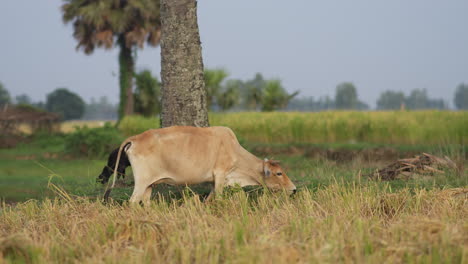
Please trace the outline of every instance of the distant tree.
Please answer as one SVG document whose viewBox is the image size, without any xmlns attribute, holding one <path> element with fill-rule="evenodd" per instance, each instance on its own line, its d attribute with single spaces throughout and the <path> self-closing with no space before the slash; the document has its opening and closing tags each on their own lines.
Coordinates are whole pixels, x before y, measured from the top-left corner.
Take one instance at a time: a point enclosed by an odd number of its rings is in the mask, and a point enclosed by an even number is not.
<svg viewBox="0 0 468 264">
<path fill-rule="evenodd" d="M 266 82 L 265 87 L 263 91 L 262 100 L 262 111 L 272 111 L 286 108 L 290 100 L 296 96 L 299 92 L 297 91 L 291 94 L 288 94 L 281 84 L 280 80 L 270 80 Z"/>
<path fill-rule="evenodd" d="M 144 70 L 136 74 L 136 87 L 134 95 L 135 97 L 135 112 L 147 117 L 151 117 L 156 115 L 160 112 L 161 108 L 160 97 L 160 83 L 156 78 L 152 76 L 151 71 L 147 70 Z"/>
<path fill-rule="evenodd" d="M 335 107 L 338 109 L 357 109 L 358 107 L 358 100 L 357 91 L 354 85 L 355 84 L 353 84 L 349 82 L 339 84 L 336 88 L 335 103 Z"/>
<path fill-rule="evenodd" d="M 335 102 L 328 96 L 323 97 L 319 98 L 318 103 L 318 109 L 321 110 L 327 110 L 334 109 L 335 107 Z"/>
<path fill-rule="evenodd" d="M 31 112 L 44 112 L 44 109 L 39 108 L 30 104 L 18 104 L 14 107 L 17 109 L 26 111 Z"/>
<path fill-rule="evenodd" d="M 403 92 L 387 91 L 386 91 L 382 93 L 377 101 L 377 109 L 380 110 L 396 110 L 401 108 L 402 104 L 406 103 L 405 102 L 405 96 Z"/>
<path fill-rule="evenodd" d="M 446 102 L 442 99 L 430 99 L 429 97 L 427 104 L 427 108 L 432 109 L 447 109 L 448 107 Z"/>
<path fill-rule="evenodd" d="M 407 108 L 412 110 L 425 109 L 445 109 L 447 108 L 447 104 L 441 99 L 432 99 L 428 97 L 426 89 L 414 89 L 406 99 L 405 104 Z"/>
<path fill-rule="evenodd" d="M 120 48 L 119 59 L 120 100 L 119 111 L 119 119 L 126 115 L 133 114 L 133 89 L 132 85 L 133 81 L 135 60 L 133 55 L 137 46 L 143 48 L 145 41 L 150 45 L 155 46 L 159 44 L 161 32 L 161 26 L 159 9 L 159 1 L 145 0 L 120 1 L 108 0 L 65 0 L 62 7 L 63 15 L 63 21 L 66 23 L 73 23 L 74 31 L 74 36 L 78 42 L 77 49 L 83 49 L 86 54 L 91 54 L 96 47 L 103 47 L 109 49 L 116 45 Z"/>
<path fill-rule="evenodd" d="M 47 95 L 46 108 L 47 111 L 54 112 L 60 114 L 64 120 L 78 119 L 82 117 L 85 109 L 85 104 L 82 98 L 78 95 L 70 91 L 65 88 L 58 88 L 52 92 Z"/>
<path fill-rule="evenodd" d="M 21 104 L 32 105 L 32 102 L 30 98 L 27 94 L 23 94 L 15 96 L 15 103 L 17 104 Z"/>
<path fill-rule="evenodd" d="M 454 103 L 457 109 L 462 110 L 468 110 L 468 84 L 465 84 L 463 83 L 459 85 L 458 86 L 455 93 L 454 99 Z"/>
<path fill-rule="evenodd" d="M 11 99 L 10 95 L 8 91 L 1 82 L 0 84 L 0 106 L 11 103 Z"/>
<path fill-rule="evenodd" d="M 33 106 L 40 109 L 45 110 L 46 110 L 46 106 L 44 102 L 40 101 L 39 102 L 33 103 L 32 102 L 32 106 Z"/>
<path fill-rule="evenodd" d="M 250 110 L 250 111 L 254 110 L 254 111 L 259 109 L 262 103 L 263 91 L 266 85 L 266 82 L 263 77 L 260 73 L 257 73 L 253 79 L 251 80 L 246 81 L 243 87 L 244 87 L 244 102 L 246 109 Z"/>
<path fill-rule="evenodd" d="M 216 102 L 216 98 L 220 95 L 220 91 L 222 86 L 222 83 L 228 75 L 228 73 L 223 69 L 215 69 L 213 70 L 209 69 L 205 69 L 204 72 L 205 87 L 207 95 L 207 105 L 209 109 L 212 109 L 214 105 Z"/>
<path fill-rule="evenodd" d="M 314 98 L 315 97 L 309 96 L 311 97 L 294 98 L 289 102 L 287 107 L 286 110 L 291 111 L 316 111 L 316 102 Z"/>
<path fill-rule="evenodd" d="M 414 89 L 406 99 L 406 100 L 405 104 L 407 108 L 412 110 L 423 109 L 427 109 L 428 107 L 428 101 L 427 90 L 425 89 Z"/>
<path fill-rule="evenodd" d="M 90 103 L 86 104 L 85 108 L 85 112 L 82 119 L 89 120 L 116 120 L 118 117 L 118 105 L 115 105 L 109 102 L 108 98 L 105 96 L 101 96 L 97 102 L 94 98 L 91 98 Z"/>
<path fill-rule="evenodd" d="M 221 110 L 225 111 L 232 108 L 233 107 L 239 103 L 240 99 L 240 91 L 243 84 L 240 80 L 228 80 L 221 90 L 218 94 L 217 99 L 217 103 Z"/>
<path fill-rule="evenodd" d="M 363 111 L 364 110 L 368 110 L 370 108 L 368 104 L 362 101 L 358 100 L 358 101 L 357 105 L 355 109 Z"/>
</svg>

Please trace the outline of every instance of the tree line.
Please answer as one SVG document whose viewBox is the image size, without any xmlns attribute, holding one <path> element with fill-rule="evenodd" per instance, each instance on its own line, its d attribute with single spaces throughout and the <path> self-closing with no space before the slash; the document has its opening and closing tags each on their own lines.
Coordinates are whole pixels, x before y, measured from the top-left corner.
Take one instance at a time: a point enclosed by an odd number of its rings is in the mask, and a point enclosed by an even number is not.
<svg viewBox="0 0 468 264">
<path fill-rule="evenodd" d="M 356 110 L 369 110 L 370 108 L 367 104 L 359 100 L 358 96 L 357 89 L 352 83 L 342 83 L 337 86 L 334 99 L 327 96 L 316 99 L 313 97 L 308 97 L 296 98 L 291 101 L 286 109 L 290 111 L 315 111 L 339 109 Z M 449 109 L 448 103 L 441 99 L 430 98 L 426 89 L 413 89 L 407 96 L 402 92 L 389 90 L 382 92 L 376 102 L 376 110 L 405 110 L 440 109 L 440 110 Z M 456 110 L 468 110 L 468 84 L 461 83 L 456 89 L 453 101 Z"/>
<path fill-rule="evenodd" d="M 238 111 L 244 110 L 253 111 L 272 111 L 284 109 L 292 98 L 296 96 L 298 92 L 290 94 L 283 87 L 280 80 L 273 79 L 267 80 L 259 72 L 252 79 L 244 81 L 235 79 L 226 80 L 227 72 L 222 69 L 206 69 L 204 73 L 205 90 L 207 95 L 207 104 L 210 111 L 227 111 L 232 109 Z M 46 102 L 33 102 L 27 94 L 17 95 L 12 101 L 8 91 L 0 85 L 0 95 L 5 95 L 2 104 L 11 103 L 30 105 L 43 110 L 59 113 L 64 120 L 77 119 L 115 119 L 119 118 L 120 105 L 112 105 L 106 97 L 102 97 L 97 100 L 93 98 L 87 103 L 77 94 L 65 88 L 59 88 L 46 95 Z M 162 101 L 161 82 L 148 70 L 143 70 L 135 74 L 135 88 L 132 92 L 132 113 L 149 117 L 159 115 L 162 108 Z"/>
<path fill-rule="evenodd" d="M 220 112 L 227 111 L 305 111 L 342 110 L 369 110 L 370 106 L 359 99 L 357 89 L 354 84 L 347 82 L 337 85 L 334 98 L 327 96 L 316 99 L 312 97 L 297 97 L 299 92 L 288 93 L 279 79 L 265 79 L 262 74 L 258 73 L 252 78 L 247 80 L 229 79 L 227 71 L 223 69 L 206 69 L 204 73 L 207 102 L 210 111 Z M 95 99 L 91 98 L 90 102 L 86 102 L 81 96 L 65 88 L 58 88 L 46 95 L 46 102 L 33 102 L 27 94 L 16 95 L 13 99 L 5 87 L 0 82 L 0 106 L 7 104 L 27 105 L 32 106 L 39 110 L 44 110 L 60 114 L 64 120 L 78 119 L 93 120 L 114 120 L 118 119 L 119 104 L 112 104 L 106 96 Z M 160 115 L 162 106 L 161 99 L 161 81 L 148 70 L 143 70 L 135 74 L 135 88 L 132 92 L 133 104 L 132 113 L 150 117 Z M 381 93 L 376 103 L 376 110 L 391 110 L 406 109 L 410 110 L 427 109 L 448 109 L 448 104 L 441 99 L 434 99 L 429 97 L 426 89 L 414 89 L 407 95 L 401 92 L 387 90 Z M 468 84 L 461 84 L 457 86 L 454 96 L 454 107 L 459 110 L 468 110 Z"/>
</svg>

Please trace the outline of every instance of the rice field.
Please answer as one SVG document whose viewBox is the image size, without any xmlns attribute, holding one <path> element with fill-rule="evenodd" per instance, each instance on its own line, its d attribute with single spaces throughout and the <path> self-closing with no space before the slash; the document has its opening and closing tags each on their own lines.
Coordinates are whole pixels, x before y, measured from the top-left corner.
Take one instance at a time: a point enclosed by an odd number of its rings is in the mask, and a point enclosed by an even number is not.
<svg viewBox="0 0 468 264">
<path fill-rule="evenodd" d="M 210 113 L 210 125 L 215 126 L 229 126 L 241 140 L 260 143 L 339 143 L 360 142 L 394 144 L 455 144 L 468 145 L 468 111 L 406 111 L 372 112 L 332 111 L 334 112 L 311 112 L 305 113 L 281 112 L 262 113 L 258 112 L 244 113 Z M 125 135 L 131 135 L 140 133 L 148 129 L 159 127 L 159 120 L 155 118 L 130 117 L 125 119 L 118 125 Z"/>
<path fill-rule="evenodd" d="M 224 125 L 233 128 L 241 142 L 249 149 L 282 161 L 288 175 L 299 189 L 295 196 L 258 189 L 227 189 L 222 197 L 207 203 L 204 198 L 209 190 L 203 186 L 178 189 L 162 185 L 157 187 L 150 206 L 133 206 L 126 204 L 133 187 L 122 185 L 112 193 L 113 201 L 107 205 L 101 201 L 103 187 L 94 181 L 107 161 L 82 158 L 74 159 L 64 154 L 63 136 L 21 145 L 14 149 L 0 149 L 0 263 L 468 263 L 468 165 L 465 152 L 468 139 L 468 112 L 423 111 L 419 112 L 331 112 L 309 113 L 248 113 L 210 114 L 211 125 Z M 325 148 L 334 148 L 340 144 L 366 149 L 370 146 L 397 146 L 414 151 L 439 151 L 433 154 L 447 155 L 460 165 L 460 170 L 431 175 L 414 175 L 410 178 L 385 182 L 369 179 L 365 175 L 390 162 L 386 160 L 365 161 L 353 156 L 348 160 L 328 160 L 297 149 L 311 144 Z M 131 116 L 119 124 L 120 131 L 128 136 L 158 126 L 159 120 Z M 65 122 L 61 131 L 70 132 L 77 126 L 101 127 L 104 122 Z"/>
</svg>

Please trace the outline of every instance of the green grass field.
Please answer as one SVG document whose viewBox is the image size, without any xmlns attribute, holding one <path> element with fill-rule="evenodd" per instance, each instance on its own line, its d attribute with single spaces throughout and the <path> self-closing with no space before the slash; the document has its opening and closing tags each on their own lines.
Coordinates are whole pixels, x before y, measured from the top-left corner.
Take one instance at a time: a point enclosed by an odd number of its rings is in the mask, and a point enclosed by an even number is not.
<svg viewBox="0 0 468 264">
<path fill-rule="evenodd" d="M 291 197 L 281 193 L 270 193 L 259 188 L 227 189 L 224 195 L 209 203 L 202 202 L 209 191 L 208 185 L 192 186 L 188 189 L 159 185 L 153 195 L 153 203 L 148 207 L 126 205 L 132 191 L 131 174 L 124 182 L 126 186 L 117 188 L 112 192 L 113 204 L 102 204 L 103 186 L 94 182 L 106 163 L 106 159 L 75 158 L 67 151 L 63 135 L 43 135 L 11 149 L 0 149 L 0 251 L 0 263 L 138 263 L 285 263 L 325 263 L 334 262 L 359 263 L 468 263 L 468 206 L 468 170 L 466 138 L 466 112 L 404 112 L 407 116 L 401 117 L 401 112 L 363 113 L 241 113 L 211 116 L 211 125 L 228 125 L 237 133 L 242 144 L 258 156 L 279 159 L 298 189 L 298 193 Z M 367 179 L 366 174 L 390 163 L 397 157 L 409 157 L 424 151 L 441 156 L 446 155 L 463 167 L 459 172 L 447 170 L 444 174 L 422 175 L 386 182 Z M 157 120 L 134 117 L 123 121 L 119 128 L 126 134 L 135 133 L 157 124 Z M 68 131 L 74 131 L 69 124 L 64 124 Z"/>
<path fill-rule="evenodd" d="M 63 187 L 69 194 L 77 196 L 99 197 L 103 191 L 103 186 L 95 182 L 97 177 L 106 163 L 105 159 L 74 158 L 65 152 L 63 135 L 42 137 L 26 144 L 21 144 L 14 149 L 0 149 L 0 198 L 8 202 L 19 202 L 31 199 L 41 199 L 54 196 L 49 187 L 49 182 Z M 466 149 L 462 148 L 435 146 L 427 146 L 368 144 L 281 144 L 243 143 L 246 147 L 259 157 L 266 157 L 281 160 L 290 178 L 301 188 L 315 188 L 337 182 L 351 183 L 358 181 L 365 184 L 368 180 L 361 175 L 369 173 L 378 168 L 390 164 L 391 160 L 377 158 L 370 161 L 365 161 L 358 155 L 359 151 L 373 149 L 377 152 L 381 149 L 390 148 L 401 155 L 417 153 L 424 151 L 442 156 L 447 155 L 466 164 Z M 417 178 L 406 181 L 393 181 L 389 183 L 393 188 L 412 187 L 420 187 L 424 188 L 463 187 L 468 185 L 468 178 L 458 176 L 451 172 L 447 174 L 424 178 Z M 329 160 L 325 157 L 314 156 L 312 150 L 322 152 L 334 149 L 338 155 L 336 159 Z M 126 187 L 116 191 L 116 198 L 123 200 L 128 199 L 133 187 Z M 160 193 L 178 192 L 179 189 L 164 185 L 158 188 Z M 203 194 L 209 190 L 205 186 L 191 188 Z M 130 176 L 125 182 L 129 185 L 132 180 Z M 374 155 L 372 150 L 368 155 Z M 130 174 L 132 169 L 127 169 Z"/>
<path fill-rule="evenodd" d="M 9 202 L 21 202 L 30 199 L 42 199 L 55 196 L 48 186 L 51 182 L 62 187 L 71 195 L 97 198 L 103 194 L 103 185 L 96 183 L 96 179 L 105 164 L 105 160 L 68 160 L 46 159 L 41 158 L 37 160 L 26 160 L 4 159 L 0 160 L 0 192 L 2 200 Z M 359 181 L 362 185 L 370 181 L 361 174 L 369 173 L 379 165 L 386 163 L 364 165 L 354 162 L 343 164 L 338 164 L 332 161 L 312 160 L 299 156 L 284 156 L 278 155 L 274 158 L 281 160 L 287 169 L 288 175 L 300 189 L 309 188 L 313 189 L 336 182 L 350 183 Z M 396 189 L 407 187 L 436 188 L 464 187 L 468 186 L 468 179 L 456 175 L 452 173 L 431 177 L 412 179 L 408 181 L 397 180 L 390 182 L 390 186 Z M 128 200 L 133 187 L 125 187 L 114 192 L 115 199 Z M 168 191 L 179 192 L 177 188 L 163 185 L 156 190 L 166 195 Z M 197 193 L 206 194 L 209 190 L 205 185 L 192 187 Z M 130 176 L 124 183 L 131 184 L 132 180 Z"/>
</svg>

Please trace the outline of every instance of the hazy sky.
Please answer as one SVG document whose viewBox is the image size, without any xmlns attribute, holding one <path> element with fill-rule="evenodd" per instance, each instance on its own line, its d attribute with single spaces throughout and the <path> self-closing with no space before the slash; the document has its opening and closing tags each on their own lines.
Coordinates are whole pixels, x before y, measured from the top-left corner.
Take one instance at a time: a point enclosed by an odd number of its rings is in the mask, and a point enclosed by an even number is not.
<svg viewBox="0 0 468 264">
<path fill-rule="evenodd" d="M 252 78 L 256 72 L 260 72 L 267 78 L 280 78 L 288 91 L 301 90 L 300 96 L 333 96 L 337 84 L 344 81 L 354 82 L 358 89 L 359 97 L 373 107 L 380 93 L 388 89 L 408 92 L 415 88 L 427 88 L 430 97 L 441 97 L 453 107 L 453 96 L 456 86 L 462 82 L 468 82 L 468 0 L 359 0 L 298 0 L 288 1 L 266 0 L 200 0 L 198 6 L 199 23 L 205 68 L 222 67 L 229 71 L 231 78 L 247 79 Z M 118 79 L 117 48 L 111 51 L 97 50 L 89 57 L 75 50 L 76 42 L 72 36 L 72 26 L 62 24 L 60 8 L 63 1 L 7 0 L 2 2 L 0 10 L 0 80 L 13 96 L 24 93 L 30 95 L 34 101 L 45 100 L 45 95 L 58 87 L 66 87 L 78 93 L 86 99 L 106 95 L 114 102 L 118 101 Z M 160 48 L 146 48 L 138 53 L 137 69 L 150 68 L 156 76 L 160 74 Z"/>
</svg>

